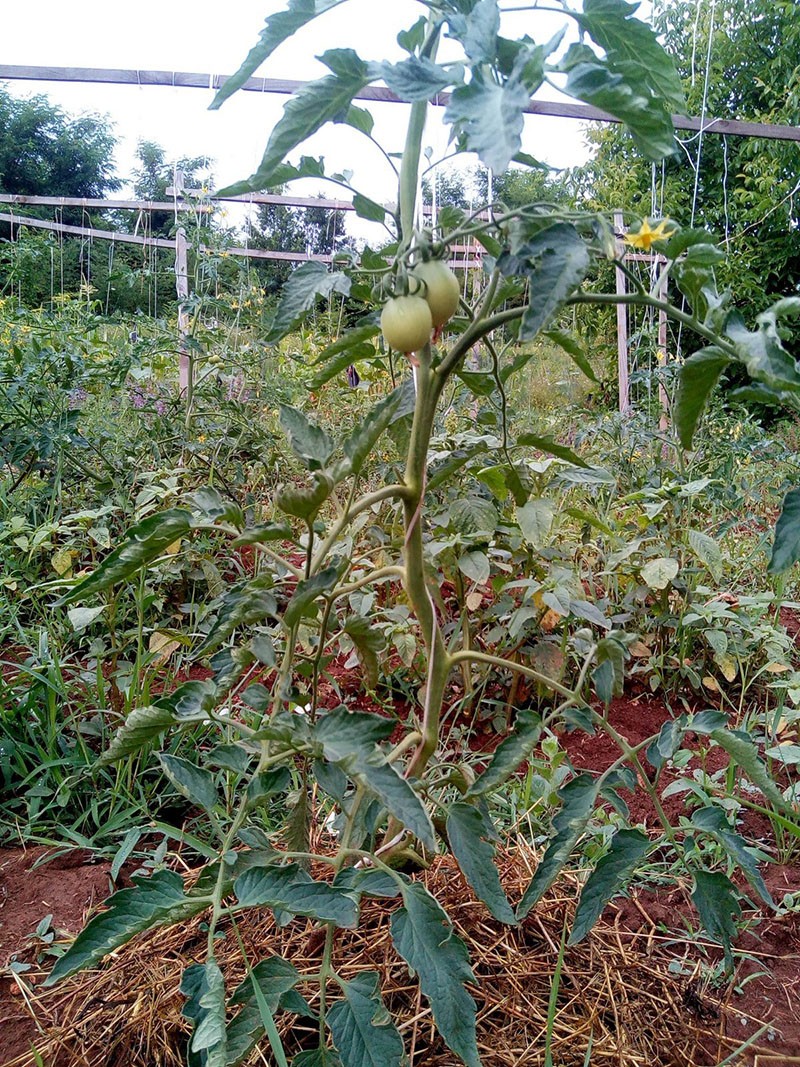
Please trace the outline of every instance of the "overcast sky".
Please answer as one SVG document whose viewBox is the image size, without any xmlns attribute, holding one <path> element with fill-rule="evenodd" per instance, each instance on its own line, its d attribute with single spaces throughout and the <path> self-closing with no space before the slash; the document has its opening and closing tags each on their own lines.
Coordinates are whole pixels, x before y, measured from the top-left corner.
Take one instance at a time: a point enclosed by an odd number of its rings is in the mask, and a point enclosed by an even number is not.
<svg viewBox="0 0 800 1067">
<path fill-rule="evenodd" d="M 235 72 L 256 39 L 266 16 L 285 7 L 283 0 L 233 0 L 226 4 L 201 0 L 184 3 L 144 0 L 125 6 L 92 0 L 38 0 L 35 5 L 3 3 L 0 63 L 80 67 L 111 67 L 221 73 Z M 214 93 L 204 89 L 13 81 L 5 83 L 16 96 L 43 93 L 70 113 L 101 112 L 110 116 L 118 139 L 117 172 L 123 179 L 131 174 L 137 140 L 153 140 L 165 146 L 168 157 L 207 155 L 214 159 L 213 173 L 218 187 L 250 175 L 256 168 L 273 125 L 279 119 L 285 96 L 239 92 L 214 113 L 207 109 Z M 415 0 L 351 0 L 316 20 L 279 49 L 257 73 L 264 77 L 300 79 L 319 77 L 326 70 L 312 57 L 331 47 L 355 47 L 364 59 L 401 58 L 395 34 L 413 23 L 425 9 Z M 301 151 L 325 157 L 328 170 L 352 169 L 354 184 L 374 198 L 384 202 L 395 197 L 394 180 L 384 160 L 356 132 L 339 125 L 321 130 Z M 555 167 L 577 164 L 587 158 L 582 126 L 579 122 L 528 116 L 523 149 Z M 403 149 L 405 105 L 370 105 L 376 120 L 376 135 L 390 152 Z M 565 20 L 561 17 L 528 12 L 503 28 L 505 32 L 526 32 L 539 41 L 547 39 Z M 433 112 L 425 138 L 437 157 L 444 152 L 446 141 L 438 110 Z M 314 195 L 320 183 L 307 181 L 297 192 Z"/>
</svg>

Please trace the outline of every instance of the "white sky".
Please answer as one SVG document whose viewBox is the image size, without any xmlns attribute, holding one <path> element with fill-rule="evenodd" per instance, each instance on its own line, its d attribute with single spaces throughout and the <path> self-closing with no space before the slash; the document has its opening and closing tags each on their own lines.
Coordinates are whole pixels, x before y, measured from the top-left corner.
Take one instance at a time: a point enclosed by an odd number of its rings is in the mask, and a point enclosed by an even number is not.
<svg viewBox="0 0 800 1067">
<path fill-rule="evenodd" d="M 89 0 L 40 0 L 30 6 L 5 0 L 0 21 L 0 64 L 149 69 L 227 74 L 235 71 L 256 39 L 266 16 L 285 7 L 283 0 L 232 0 L 227 5 L 201 0 L 185 3 L 139 0 L 132 6 Z M 162 143 L 169 157 L 210 155 L 217 188 L 248 176 L 256 169 L 271 130 L 287 97 L 238 92 L 217 111 L 207 110 L 214 93 L 203 89 L 13 81 L 4 83 L 15 96 L 43 93 L 70 113 L 99 112 L 110 116 L 119 142 L 116 157 L 118 175 L 124 179 L 131 174 L 137 140 L 144 139 Z M 410 26 L 425 10 L 416 0 L 350 0 L 312 22 L 278 50 L 256 73 L 267 78 L 309 79 L 327 72 L 313 57 L 331 47 L 354 47 L 364 59 L 399 59 L 403 55 L 395 41 L 397 32 Z M 328 171 L 352 169 L 354 186 L 382 203 L 396 198 L 393 175 L 379 153 L 354 131 L 342 126 L 327 126 L 294 154 L 324 155 Z M 527 116 L 523 150 L 556 167 L 581 163 L 587 157 L 582 125 L 576 121 Z M 405 105 L 368 104 L 376 118 L 376 136 L 390 152 L 403 149 Z M 504 33 L 526 33 L 543 42 L 566 21 L 561 17 L 528 12 L 504 20 Z M 433 109 L 425 140 L 434 150 L 434 159 L 445 152 L 446 139 L 438 110 Z M 302 195 L 339 195 L 335 187 L 309 180 L 294 188 Z"/>
</svg>

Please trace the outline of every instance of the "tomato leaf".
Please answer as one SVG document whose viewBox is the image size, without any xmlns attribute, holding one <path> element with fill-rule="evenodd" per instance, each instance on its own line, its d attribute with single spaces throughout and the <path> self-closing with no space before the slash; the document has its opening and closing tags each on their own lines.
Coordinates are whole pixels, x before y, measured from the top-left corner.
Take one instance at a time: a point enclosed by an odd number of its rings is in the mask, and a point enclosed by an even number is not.
<svg viewBox="0 0 800 1067">
<path fill-rule="evenodd" d="M 308 261 L 296 268 L 289 277 L 283 289 L 281 300 L 272 323 L 265 339 L 267 343 L 274 344 L 296 328 L 306 313 L 315 306 L 319 298 L 328 297 L 335 292 L 345 295 L 349 295 L 351 280 L 346 274 L 339 272 L 331 272 L 325 264 L 317 261 Z"/>
<path fill-rule="evenodd" d="M 331 1005 L 327 1018 L 336 1047 L 347 1067 L 399 1067 L 404 1061 L 403 1041 L 384 1004 L 379 989 L 379 973 L 368 971 L 359 974 L 350 981 L 341 983 L 345 998 Z"/>
<path fill-rule="evenodd" d="M 599 861 L 583 888 L 568 943 L 573 946 L 587 935 L 612 897 L 624 887 L 636 865 L 649 849 L 650 841 L 647 835 L 636 829 L 621 829 L 613 836 L 609 850 Z"/>
<path fill-rule="evenodd" d="M 494 863 L 495 848 L 490 839 L 494 836 L 494 830 L 490 820 L 474 805 L 458 801 L 451 806 L 447 818 L 447 837 L 454 855 L 469 884 L 498 921 L 515 926 L 517 921 L 504 892 Z"/>
</svg>

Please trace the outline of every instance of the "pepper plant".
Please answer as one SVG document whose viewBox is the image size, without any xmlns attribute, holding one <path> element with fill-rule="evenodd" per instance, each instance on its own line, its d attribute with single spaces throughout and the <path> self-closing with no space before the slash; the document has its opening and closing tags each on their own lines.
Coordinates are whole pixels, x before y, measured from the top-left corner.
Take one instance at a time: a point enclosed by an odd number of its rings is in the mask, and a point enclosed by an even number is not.
<svg viewBox="0 0 800 1067">
<path fill-rule="evenodd" d="M 720 712 L 681 716 L 635 748 L 613 728 L 604 709 L 620 687 L 631 636 L 615 630 L 595 611 L 569 641 L 577 669 L 569 685 L 475 644 L 435 597 L 439 576 L 427 548 L 430 499 L 444 488 L 459 486 L 452 519 L 491 536 L 498 512 L 482 486 L 463 481 L 464 457 L 443 460 L 429 476 L 429 448 L 446 387 L 458 380 L 478 399 L 504 397 L 507 384 L 531 357 L 530 343 L 542 330 L 589 371 L 578 340 L 556 328 L 562 307 L 617 300 L 588 285 L 594 263 L 620 257 L 609 220 L 537 203 L 510 212 L 499 202 L 471 215 L 448 208 L 425 230 L 417 202 L 425 121 L 433 102 L 447 99 L 445 114 L 457 152 L 472 152 L 492 171 L 537 163 L 522 147 L 524 111 L 545 82 L 618 118 L 648 159 L 659 160 L 676 147 L 670 114 L 684 105 L 680 81 L 651 30 L 623 0 L 585 0 L 582 10 L 556 4 L 576 32 L 543 42 L 503 35 L 508 10 L 531 10 L 493 0 L 426 0 L 419 20 L 397 37 L 406 57 L 397 62 L 365 61 L 352 48 L 327 51 L 320 57 L 330 73 L 300 89 L 286 104 L 255 175 L 226 192 L 266 189 L 306 175 L 353 185 L 308 156 L 292 164 L 286 158 L 326 122 L 346 123 L 372 138 L 372 117 L 353 100 L 379 80 L 410 105 L 406 139 L 398 170 L 397 214 L 352 188 L 356 212 L 391 229 L 391 243 L 329 268 L 313 261 L 295 269 L 286 285 L 265 340 L 276 345 L 323 299 L 341 293 L 363 314 L 317 358 L 311 388 L 318 389 L 356 361 L 374 360 L 380 332 L 407 357 L 408 378 L 375 405 L 347 440 L 337 441 L 296 407 L 281 407 L 281 425 L 306 476 L 275 491 L 273 520 L 256 526 L 212 487 L 137 525 L 91 575 L 70 589 L 63 602 L 84 601 L 134 577 L 179 540 L 203 531 L 255 549 L 269 565 L 218 597 L 197 653 L 215 672 L 131 712 L 98 762 L 104 767 L 202 719 L 219 725 L 221 743 L 191 760 L 162 751 L 157 758 L 175 788 L 205 815 L 218 853 L 190 881 L 165 869 L 116 894 L 55 965 L 51 984 L 97 961 L 139 932 L 208 912 L 206 957 L 187 966 L 181 987 L 193 1028 L 187 1062 L 212 1067 L 240 1063 L 265 1035 L 277 1063 L 288 1063 L 274 1019 L 281 1012 L 305 1012 L 318 1020 L 318 1042 L 293 1056 L 293 1065 L 401 1065 L 404 1039 L 386 1012 L 375 972 L 344 980 L 334 965 L 336 930 L 357 926 L 362 896 L 394 899 L 391 929 L 395 950 L 415 973 L 443 1040 L 468 1067 L 479 1065 L 469 954 L 445 910 L 412 871 L 448 849 L 496 922 L 521 924 L 578 848 L 597 804 L 615 808 L 618 827 L 584 886 L 574 918 L 571 942 L 584 938 L 609 900 L 657 847 L 688 870 L 702 922 L 730 957 L 741 895 L 726 871 L 708 868 L 702 841 L 714 839 L 741 867 L 755 892 L 770 901 L 754 859 L 720 810 L 694 816 L 690 834 L 672 827 L 659 800 L 658 772 L 691 731 L 723 747 L 777 809 L 786 806 L 749 736 L 731 730 Z M 633 239 L 658 247 L 688 310 L 638 286 L 626 300 L 659 308 L 710 343 L 685 364 L 675 418 L 685 443 L 726 360 L 743 360 L 760 380 L 786 360 L 773 318 L 747 338 L 713 288 L 713 267 L 722 254 L 707 233 L 645 219 Z M 561 726 L 608 733 L 619 745 L 619 758 L 604 774 L 571 773 L 560 787 L 551 837 L 523 897 L 512 908 L 496 868 L 492 800 L 548 731 Z M 358 652 L 368 684 L 374 685 L 386 654 L 382 630 L 375 625 L 379 600 L 407 605 L 422 650 L 418 707 L 406 722 L 320 702 L 320 678 L 341 641 Z M 452 686 L 476 667 L 520 674 L 552 694 L 547 707 L 519 712 L 505 739 L 476 775 L 466 751 L 446 759 L 439 735 Z M 247 965 L 247 978 L 231 992 L 215 958 L 215 938 L 233 917 L 249 908 L 273 908 L 279 924 L 309 916 L 325 930 L 320 969 L 310 976 L 274 956 Z M 532 446 L 582 470 L 588 462 L 558 442 L 528 434 L 514 442 L 504 417 L 497 438 L 478 438 L 467 459 L 492 446 L 492 482 L 522 536 L 534 540 L 545 510 L 521 453 Z M 288 37 L 347 0 L 290 0 L 287 9 L 268 17 L 258 42 L 214 102 L 219 107 Z M 443 259 L 451 245 L 469 236 L 483 244 L 485 270 L 473 302 L 458 298 Z M 365 487 L 369 456 L 386 433 L 405 442 L 406 463 L 395 479 Z M 646 789 L 662 825 L 658 840 L 630 824 L 620 789 Z M 335 847 L 311 850 L 310 829 L 334 811 Z M 380 556 L 359 536 L 368 522 L 384 527 Z M 466 369 L 465 358 L 477 348 L 489 370 Z M 456 59 L 437 59 L 443 38 Z"/>
</svg>

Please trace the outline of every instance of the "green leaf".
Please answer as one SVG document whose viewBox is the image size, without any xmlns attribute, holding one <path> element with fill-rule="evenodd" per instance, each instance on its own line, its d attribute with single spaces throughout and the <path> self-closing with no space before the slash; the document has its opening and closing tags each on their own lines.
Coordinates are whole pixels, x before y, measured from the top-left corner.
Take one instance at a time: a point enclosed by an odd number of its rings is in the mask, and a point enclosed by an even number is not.
<svg viewBox="0 0 800 1067">
<path fill-rule="evenodd" d="M 408 59 L 394 64 L 385 62 L 380 65 L 381 76 L 389 89 L 401 99 L 409 102 L 430 100 L 460 77 L 431 61 L 428 57 L 412 55 Z"/>
<path fill-rule="evenodd" d="M 466 85 L 461 85 L 454 89 L 445 113 L 445 122 L 453 125 L 457 132 L 463 134 L 468 150 L 475 152 L 486 167 L 499 174 L 504 172 L 521 147 L 521 137 L 524 125 L 524 112 L 529 103 L 531 92 L 523 80 L 521 70 L 515 70 L 503 86 L 479 68 L 473 70 L 472 80 Z"/>
<path fill-rule="evenodd" d="M 492 63 L 497 53 L 497 38 L 500 28 L 500 13 L 497 0 L 478 0 L 469 4 L 469 15 L 450 14 L 447 19 L 451 35 L 459 40 L 472 63 L 476 65 Z"/>
<path fill-rule="evenodd" d="M 267 543 L 274 541 L 291 541 L 295 538 L 290 524 L 271 522 L 244 530 L 232 543 L 233 548 L 248 544 Z"/>
<path fill-rule="evenodd" d="M 363 61 L 350 48 L 325 52 L 319 59 L 328 66 L 336 68 L 334 73 L 303 86 L 284 106 L 283 115 L 273 129 L 258 169 L 248 180 L 247 185 L 254 192 L 273 185 L 280 166 L 290 152 L 328 122 L 346 114 L 356 94 L 379 74 Z"/>
<path fill-rule="evenodd" d="M 371 753 L 379 742 L 390 736 L 394 729 L 394 721 L 382 715 L 350 710 L 344 705 L 340 705 L 320 716 L 313 729 L 313 737 L 322 747 L 326 759 L 334 763 L 346 759 L 357 751 Z"/>
<path fill-rule="evenodd" d="M 177 721 L 171 709 L 157 706 L 147 706 L 133 709 L 129 714 L 125 722 L 115 733 L 107 750 L 101 754 L 96 764 L 98 768 L 115 762 L 143 748 Z"/>
<path fill-rule="evenodd" d="M 564 90 L 567 94 L 608 112 L 626 124 L 636 146 L 649 161 L 658 162 L 675 152 L 675 136 L 671 117 L 662 100 L 647 95 L 643 90 L 645 86 L 634 73 L 629 77 L 613 71 L 600 60 L 578 62 L 569 71 Z"/>
<path fill-rule="evenodd" d="M 326 465 L 333 451 L 334 445 L 326 432 L 320 427 L 310 421 L 301 410 L 280 403 L 280 424 L 287 436 L 290 446 L 295 454 L 309 470 L 319 470 Z"/>
<path fill-rule="evenodd" d="M 490 561 L 485 552 L 477 550 L 461 553 L 457 561 L 458 568 L 470 580 L 480 585 L 488 581 L 491 573 Z"/>
<path fill-rule="evenodd" d="M 276 507 L 288 514 L 303 520 L 310 524 L 334 489 L 334 479 L 325 471 L 313 471 L 311 485 L 306 487 L 299 487 L 292 485 L 283 485 L 276 493 L 274 498 Z"/>
<path fill-rule="evenodd" d="M 241 907 L 267 906 L 299 915 L 310 916 L 324 922 L 332 922 L 341 927 L 355 927 L 357 920 L 357 907 L 352 895 L 333 887 L 328 882 L 316 882 L 298 864 L 290 863 L 285 865 L 254 868 L 246 871 L 235 880 L 234 891 Z"/>
<path fill-rule="evenodd" d="M 800 372 L 796 361 L 783 345 L 778 331 L 777 318 L 773 308 L 757 316 L 758 329 L 749 332 L 737 312 L 728 316 L 725 328 L 726 334 L 734 344 L 740 357 L 751 377 L 772 389 L 797 393 L 800 389 Z"/>
<path fill-rule="evenodd" d="M 532 447 L 585 469 L 590 469 L 590 465 L 569 447 L 560 444 L 549 437 L 544 437 L 530 433 L 524 433 L 516 440 L 516 447 Z"/>
<path fill-rule="evenodd" d="M 285 610 L 283 621 L 286 627 L 291 627 L 301 619 L 317 598 L 332 590 L 339 578 L 339 566 L 329 566 L 312 577 L 298 582 L 294 593 Z"/>
<path fill-rule="evenodd" d="M 555 506 L 552 501 L 541 498 L 530 499 L 523 507 L 517 509 L 517 521 L 524 538 L 533 547 L 539 549 L 544 547 L 549 536 L 555 514 Z"/>
<path fill-rule="evenodd" d="M 325 369 L 317 374 L 308 385 L 310 389 L 317 390 L 352 362 L 364 357 L 365 350 L 374 355 L 374 348 L 366 343 L 380 333 L 380 326 L 373 316 L 363 318 L 356 327 L 345 332 L 341 337 L 325 348 L 322 352 L 309 366 L 317 366 L 323 365 Z M 332 373 L 329 364 L 334 366 Z"/>
<path fill-rule="evenodd" d="M 594 808 L 598 791 L 598 783 L 590 774 L 579 774 L 558 790 L 557 795 L 563 804 L 553 819 L 554 834 L 517 909 L 517 920 L 522 920 L 554 883 L 570 856 L 585 828 Z"/>
<path fill-rule="evenodd" d="M 730 971 L 733 965 L 731 946 L 738 932 L 736 922 L 741 915 L 741 906 L 736 888 L 727 876 L 719 872 L 698 871 L 694 872 L 695 887 L 692 896 L 692 900 L 699 914 L 703 926 L 710 938 L 723 946 L 726 964 Z"/>
<path fill-rule="evenodd" d="M 155 927 L 171 924 L 190 918 L 209 906 L 211 897 L 198 894 L 186 894 L 182 879 L 174 871 L 160 870 L 148 878 L 133 876 L 134 887 L 118 891 L 107 902 L 107 909 L 94 917 L 70 946 L 66 953 L 58 959 L 44 985 L 51 985 L 83 969 L 97 964 L 110 952 L 124 944 L 136 934 Z"/>
<path fill-rule="evenodd" d="M 761 791 L 766 799 L 778 810 L 793 816 L 792 806 L 784 799 L 782 792 L 770 775 L 766 766 L 759 757 L 757 748 L 750 737 L 741 733 L 723 729 L 715 729 L 709 732 L 708 736 L 727 752 L 732 760 Z"/>
<path fill-rule="evenodd" d="M 379 991 L 379 973 L 367 971 L 359 974 L 350 981 L 340 984 L 345 997 L 331 1005 L 327 1018 L 335 1044 L 346 1067 L 399 1067 L 404 1061 L 403 1042 L 386 1009 Z"/>
<path fill-rule="evenodd" d="M 351 778 L 361 783 L 378 797 L 387 810 L 418 838 L 431 851 L 435 850 L 435 838 L 429 815 L 422 801 L 406 779 L 399 774 L 392 765 L 385 763 L 383 755 L 377 751 L 372 755 L 357 754 L 355 758 L 341 764 Z"/>
<path fill-rule="evenodd" d="M 692 448 L 692 440 L 706 402 L 726 367 L 730 362 L 730 357 L 717 347 L 711 346 L 700 350 L 687 358 L 679 370 L 677 394 L 673 411 L 673 416 L 682 446 L 687 449 Z"/>
<path fill-rule="evenodd" d="M 188 999 L 181 1013 L 193 1022 L 193 1033 L 189 1047 L 188 1067 L 226 1067 L 228 1061 L 226 1036 L 225 989 L 224 977 L 215 959 L 211 957 L 203 964 L 192 964 L 184 971 L 179 990 Z"/>
<path fill-rule="evenodd" d="M 396 950 L 418 975 L 422 992 L 430 1002 L 436 1026 L 450 1049 L 462 1058 L 467 1067 L 480 1067 L 475 1030 L 476 1009 L 474 1001 L 463 985 L 474 981 L 466 945 L 456 934 L 447 915 L 435 899 L 421 883 L 414 883 L 403 890 L 404 906 L 392 914 L 391 933 Z"/>
<path fill-rule="evenodd" d="M 369 136 L 371 135 L 374 127 L 374 119 L 370 111 L 352 104 L 348 109 L 343 121 L 343 123 Z M 376 203 L 363 196 L 356 194 L 354 201 L 355 207 L 355 200 L 360 198 L 370 204 Z M 356 213 L 359 214 L 359 210 L 356 206 Z"/>
<path fill-rule="evenodd" d="M 107 605 L 104 604 L 96 607 L 77 607 L 68 610 L 67 614 L 73 631 L 77 633 L 85 629 L 98 619 L 106 610 Z"/>
<path fill-rule="evenodd" d="M 209 771 L 199 767 L 184 758 L 160 752 L 158 757 L 164 772 L 178 791 L 191 802 L 210 812 L 219 800 L 214 775 Z"/>
<path fill-rule="evenodd" d="M 574 336 L 564 331 L 552 329 L 544 332 L 544 336 L 558 345 L 569 355 L 584 375 L 594 383 L 599 385 L 600 383 L 587 356 L 584 348 Z"/>
<path fill-rule="evenodd" d="M 558 309 L 584 279 L 590 264 L 589 252 L 583 240 L 573 226 L 567 223 L 555 223 L 536 234 L 514 252 L 504 252 L 497 261 L 497 268 L 505 275 L 524 275 L 528 278 L 529 301 L 520 326 L 519 340 L 531 340 L 552 318 Z"/>
<path fill-rule="evenodd" d="M 212 521 L 223 520 L 231 523 L 238 527 L 244 526 L 244 518 L 241 508 L 233 501 L 226 501 L 214 487 L 206 486 L 197 490 L 192 494 L 191 499 L 194 509 L 202 514 L 203 518 Z"/>
<path fill-rule="evenodd" d="M 278 46 L 291 37 L 305 25 L 319 15 L 343 2 L 343 0 L 288 0 L 287 8 L 268 17 L 265 21 L 265 25 L 259 35 L 259 42 L 250 51 L 237 72 L 225 81 L 224 85 L 217 92 L 210 106 L 211 110 L 218 109 L 224 101 L 239 89 L 272 54 Z"/>
<path fill-rule="evenodd" d="M 632 16 L 638 5 L 628 3 L 624 0 L 585 0 L 582 13 L 575 13 L 575 19 L 606 53 L 607 61 L 611 68 L 624 74 L 634 84 L 646 86 L 652 96 L 663 100 L 674 112 L 685 113 L 686 104 L 682 85 L 673 60 L 664 50 L 650 26 Z"/>
<path fill-rule="evenodd" d="M 317 261 L 310 261 L 301 264 L 292 273 L 285 284 L 275 316 L 265 339 L 267 344 L 275 344 L 297 327 L 308 311 L 315 307 L 318 299 L 330 297 L 334 292 L 346 296 L 350 293 L 351 279 L 343 272 L 331 272 L 324 263 Z"/>
<path fill-rule="evenodd" d="M 336 467 L 334 473 L 337 481 L 343 477 L 358 473 L 378 440 L 390 425 L 414 410 L 415 398 L 412 378 L 408 378 L 374 406 L 361 420 L 352 434 L 345 440 L 343 447 L 345 462 L 341 468 Z"/>
<path fill-rule="evenodd" d="M 291 777 L 288 767 L 281 767 L 260 772 L 249 780 L 246 793 L 247 806 L 251 807 L 259 805 L 277 793 L 286 792 L 291 784 Z"/>
<path fill-rule="evenodd" d="M 335 1051 L 322 1046 L 317 1049 L 304 1051 L 295 1056 L 292 1061 L 292 1067 L 344 1067 L 338 1055 Z"/>
<path fill-rule="evenodd" d="M 268 584 L 272 585 L 272 579 L 260 577 L 238 585 L 223 595 L 217 618 L 197 652 L 198 657 L 204 656 L 228 640 L 235 630 L 255 624 L 277 616 L 278 606 L 274 594 L 264 587 Z"/>
<path fill-rule="evenodd" d="M 752 886 L 767 905 L 774 908 L 774 903 L 758 867 L 759 862 L 769 858 L 764 853 L 748 846 L 745 840 L 732 829 L 724 812 L 720 808 L 704 807 L 696 810 L 692 816 L 692 824 L 697 828 L 713 836 L 723 847 L 728 854 L 741 868 Z"/>
<path fill-rule="evenodd" d="M 570 945 L 576 944 L 588 934 L 613 896 L 621 890 L 629 879 L 635 867 L 647 852 L 650 846 L 650 841 L 647 835 L 636 829 L 621 829 L 615 833 L 608 852 L 602 857 L 583 888 L 575 916 L 569 941 Z"/>
<path fill-rule="evenodd" d="M 487 767 L 468 790 L 466 797 L 483 796 L 499 788 L 516 770 L 522 761 L 528 758 L 538 743 L 541 733 L 541 717 L 530 709 L 523 709 L 518 712 L 511 734 L 502 741 L 495 750 Z"/>
<path fill-rule="evenodd" d="M 360 193 L 356 193 L 353 198 L 353 205 L 356 215 L 360 218 L 375 222 L 383 223 L 387 213 L 387 208 L 373 200 Z"/>
<path fill-rule="evenodd" d="M 181 509 L 171 509 L 146 519 L 128 531 L 125 541 L 106 557 L 97 569 L 57 602 L 59 606 L 99 593 L 124 580 L 163 554 L 164 550 L 192 531 L 192 517 L 189 511 Z"/>
<path fill-rule="evenodd" d="M 792 489 L 785 496 L 780 515 L 776 524 L 774 542 L 768 568 L 769 573 L 780 573 L 789 569 L 800 559 L 800 489 Z"/>
<path fill-rule="evenodd" d="M 721 582 L 723 574 L 723 558 L 720 546 L 716 540 L 709 535 L 696 530 L 689 530 L 688 535 L 689 543 L 696 555 L 705 565 L 716 582 Z"/>
<path fill-rule="evenodd" d="M 270 1013 L 274 1014 L 278 1011 L 282 996 L 294 988 L 301 980 L 300 974 L 288 961 L 278 957 L 272 957 L 257 964 L 234 991 L 230 1001 L 231 1008 L 239 1005 L 240 1009 L 227 1028 L 228 1067 L 238 1064 L 254 1049 L 264 1034 L 265 1028 L 256 990 L 256 986 Z"/>
<path fill-rule="evenodd" d="M 475 540 L 488 538 L 493 536 L 497 528 L 498 522 L 498 513 L 493 503 L 489 500 L 475 496 L 468 495 L 454 499 L 450 507 L 450 527 L 467 540 Z"/>
<path fill-rule="evenodd" d="M 494 862 L 495 850 L 491 840 L 495 832 L 490 820 L 474 805 L 462 802 L 455 802 L 450 809 L 446 824 L 448 841 L 461 870 L 478 897 L 485 903 L 490 912 L 498 921 L 511 925 L 516 925 L 516 919 L 503 890 Z"/>
</svg>

